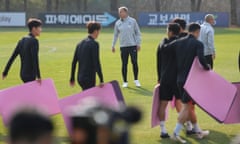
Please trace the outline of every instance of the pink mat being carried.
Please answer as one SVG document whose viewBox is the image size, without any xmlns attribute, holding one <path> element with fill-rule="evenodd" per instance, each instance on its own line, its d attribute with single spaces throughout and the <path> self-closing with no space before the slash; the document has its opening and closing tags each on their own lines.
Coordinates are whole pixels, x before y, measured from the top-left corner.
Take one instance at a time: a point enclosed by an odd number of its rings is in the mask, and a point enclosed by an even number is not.
<svg viewBox="0 0 240 144">
<path fill-rule="evenodd" d="M 225 121 L 227 117 L 233 103 L 235 99 L 237 88 L 233 85 L 217 74 L 213 71 L 207 71 L 203 69 L 198 59 L 196 58 L 193 63 L 192 67 L 187 80 L 184 87 L 185 89 L 195 102 L 205 111 L 211 116 L 221 123 Z"/>
<path fill-rule="evenodd" d="M 28 106 L 31 107 L 37 107 L 42 109 L 47 112 L 48 112 L 49 115 L 59 114 L 60 110 L 58 103 L 58 99 L 56 90 L 53 81 L 50 79 L 44 79 L 46 80 L 42 80 L 41 86 L 38 82 L 35 81 L 16 86 L 10 88 L 4 89 L 0 91 L 0 112 L 3 118 L 3 119 L 5 126 L 8 122 L 13 113 L 20 108 Z"/>
<path fill-rule="evenodd" d="M 234 84 L 237 88 L 237 93 L 234 100 L 232 105 L 227 116 L 227 117 L 224 122 L 225 124 L 229 124 L 240 123 L 240 82 L 236 83 L 233 83 L 233 86 Z"/>
<path fill-rule="evenodd" d="M 160 84 L 157 84 L 154 89 L 153 93 L 152 106 L 151 124 L 151 126 L 152 128 L 158 126 L 159 126 L 160 122 L 158 114 L 159 104 L 160 101 L 159 96 L 159 90 Z M 172 101 L 170 103 L 172 108 L 176 107 L 175 106 L 175 96 Z M 168 115 L 169 104 L 166 109 L 166 115 L 165 119 L 167 119 Z"/>
<path fill-rule="evenodd" d="M 75 106 L 79 104 L 79 102 L 85 98 L 90 97 L 96 98 L 100 100 L 102 100 L 100 101 L 108 106 L 115 107 L 119 106 L 120 103 L 124 103 L 123 97 L 119 86 L 117 81 L 111 81 L 113 82 L 106 83 L 103 88 L 97 87 L 96 87 L 89 89 L 77 94 L 63 98 L 64 99 L 59 100 L 59 103 L 66 126 L 70 135 L 71 131 L 71 127 L 69 117 L 69 111 L 67 111 L 70 106 Z"/>
</svg>

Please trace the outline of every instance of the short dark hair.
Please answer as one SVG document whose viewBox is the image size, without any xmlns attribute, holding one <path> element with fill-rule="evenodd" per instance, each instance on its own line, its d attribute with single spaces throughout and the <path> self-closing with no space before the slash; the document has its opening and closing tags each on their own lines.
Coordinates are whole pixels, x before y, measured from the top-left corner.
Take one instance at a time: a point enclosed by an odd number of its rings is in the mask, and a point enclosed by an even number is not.
<svg viewBox="0 0 240 144">
<path fill-rule="evenodd" d="M 169 32 L 173 32 L 174 35 L 179 35 L 180 29 L 180 28 L 179 24 L 175 23 L 169 23 L 168 26 L 168 30 Z"/>
<path fill-rule="evenodd" d="M 100 30 L 101 28 L 101 24 L 97 22 L 93 21 L 91 21 L 87 23 L 87 25 L 88 33 L 91 34 L 96 30 Z"/>
<path fill-rule="evenodd" d="M 38 27 L 42 26 L 42 21 L 40 19 L 34 18 L 30 18 L 27 23 L 30 33 L 32 31 L 33 27 Z"/>
<path fill-rule="evenodd" d="M 38 139 L 47 134 L 51 134 L 52 133 L 54 128 L 53 125 L 52 121 L 46 116 L 38 111 L 34 109 L 23 109 L 15 114 L 12 118 L 9 124 L 9 133 L 10 141 L 14 143 L 20 141 L 25 141 L 31 143 L 33 143 L 37 141 Z"/>
<path fill-rule="evenodd" d="M 201 29 L 201 26 L 197 23 L 190 23 L 188 29 L 189 32 L 194 32 Z"/>
<path fill-rule="evenodd" d="M 173 21 L 173 23 L 178 23 L 183 30 L 187 29 L 186 28 L 186 21 L 183 19 L 179 18 L 175 18 Z"/>
</svg>

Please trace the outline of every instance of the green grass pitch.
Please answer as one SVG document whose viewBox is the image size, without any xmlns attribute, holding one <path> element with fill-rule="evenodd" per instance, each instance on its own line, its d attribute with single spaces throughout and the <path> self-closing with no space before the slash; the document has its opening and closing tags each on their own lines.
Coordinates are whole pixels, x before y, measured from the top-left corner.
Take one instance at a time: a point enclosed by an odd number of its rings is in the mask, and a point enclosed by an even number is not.
<svg viewBox="0 0 240 144">
<path fill-rule="evenodd" d="M 166 35 L 165 29 L 155 28 L 142 28 L 142 43 L 141 50 L 139 53 L 139 65 L 140 69 L 139 78 L 143 88 L 135 88 L 133 81 L 133 75 L 131 65 L 129 65 L 128 76 L 129 84 L 129 88 L 122 89 L 126 103 L 138 106 L 141 108 L 144 113 L 144 119 L 137 125 L 132 127 L 131 140 L 131 144 L 165 144 L 174 143 L 169 140 L 161 140 L 159 137 L 159 127 L 155 128 L 150 128 L 150 121 L 152 97 L 152 91 L 157 81 L 156 66 L 156 49 L 159 43 Z M 72 88 L 69 85 L 71 63 L 76 44 L 82 39 L 86 37 L 86 30 L 83 28 L 76 29 L 76 28 L 65 29 L 55 28 L 45 28 L 39 38 L 40 48 L 40 64 L 41 74 L 43 78 L 52 78 L 54 81 L 60 98 L 79 92 L 81 90 L 79 86 Z M 228 80 L 232 82 L 240 81 L 240 79 L 237 62 L 238 53 L 240 48 L 239 42 L 240 38 L 240 29 L 229 29 L 217 28 L 215 31 L 215 43 L 217 51 L 214 70 Z M 181 135 L 187 138 L 188 143 L 197 144 L 226 144 L 230 143 L 231 139 L 240 132 L 240 125 L 226 125 L 220 124 L 214 120 L 201 110 L 197 108 L 197 114 L 200 126 L 204 129 L 208 129 L 211 133 L 210 136 L 202 140 L 197 140 L 193 137 L 186 137 L 182 131 Z M 122 85 L 120 54 L 118 45 L 116 46 L 117 50 L 114 55 L 111 51 L 113 29 L 103 28 L 101 33 L 97 41 L 100 43 L 100 52 L 104 78 L 105 82 L 113 80 L 118 80 Z M 26 29 L 20 28 L 0 28 L 0 71 L 2 72 L 5 65 L 17 43 L 20 38 L 28 33 Z M 12 66 L 8 76 L 4 81 L 0 80 L 0 89 L 2 89 L 22 83 L 19 77 L 19 68 L 20 62 L 18 57 Z M 56 128 L 55 134 L 60 143 L 67 143 L 61 140 L 66 138 L 67 133 L 61 115 L 53 116 L 53 118 Z M 176 123 L 177 115 L 174 110 L 170 110 L 169 117 L 166 124 L 170 134 L 172 133 Z M 3 140 L 6 136 L 7 130 L 0 121 L 0 139 L 3 144 Z"/>
</svg>

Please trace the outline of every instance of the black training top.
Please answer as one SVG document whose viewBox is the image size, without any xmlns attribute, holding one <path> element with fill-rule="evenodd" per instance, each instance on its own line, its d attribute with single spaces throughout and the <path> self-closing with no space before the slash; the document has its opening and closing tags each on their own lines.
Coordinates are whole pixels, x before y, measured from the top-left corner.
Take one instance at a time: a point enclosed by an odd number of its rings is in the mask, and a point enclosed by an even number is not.
<svg viewBox="0 0 240 144">
<path fill-rule="evenodd" d="M 177 78 L 177 70 L 176 57 L 175 53 L 171 53 L 170 51 L 162 51 L 162 47 L 166 44 L 167 44 L 177 39 L 177 37 L 173 37 L 169 39 L 167 39 L 165 38 L 162 43 L 158 46 L 157 53 L 157 66 L 158 80 L 162 85 L 162 83 L 169 84 L 176 84 Z"/>
<path fill-rule="evenodd" d="M 102 72 L 101 67 L 99 56 L 99 44 L 90 36 L 89 36 L 83 40 L 77 45 L 72 63 L 71 77 L 70 80 L 71 82 L 75 81 L 75 72 L 77 61 L 78 63 L 78 81 L 95 81 L 96 79 L 96 71 L 99 77 L 101 83 L 102 81 L 103 83 L 103 76 Z"/>
<path fill-rule="evenodd" d="M 39 52 L 39 44 L 37 39 L 30 33 L 29 35 L 22 38 L 18 43 L 14 51 L 7 64 L 3 73 L 4 76 L 7 76 L 9 70 L 13 62 L 18 55 L 20 55 L 21 63 L 21 70 L 20 74 L 23 79 L 26 78 L 41 78 L 40 74 L 39 63 L 38 50 Z"/>
<path fill-rule="evenodd" d="M 173 43 L 168 44 L 163 47 L 163 50 L 169 50 L 174 53 L 176 54 L 177 70 L 177 83 L 185 83 L 188 75 L 190 71 L 192 64 L 196 56 L 197 56 L 201 64 L 204 68 L 204 69 L 209 70 L 210 68 L 207 63 L 204 56 L 203 51 L 203 44 L 199 41 L 192 35 L 191 34 L 185 37 L 184 37 L 172 42 Z"/>
</svg>

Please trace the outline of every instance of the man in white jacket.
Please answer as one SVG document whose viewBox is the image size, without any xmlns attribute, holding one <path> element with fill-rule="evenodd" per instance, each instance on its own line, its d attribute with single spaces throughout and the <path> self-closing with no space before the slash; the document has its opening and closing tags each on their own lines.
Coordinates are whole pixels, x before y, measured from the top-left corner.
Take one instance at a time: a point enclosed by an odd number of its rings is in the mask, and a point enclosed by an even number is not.
<svg viewBox="0 0 240 144">
<path fill-rule="evenodd" d="M 214 15 L 210 14 L 207 14 L 205 17 L 205 21 L 201 26 L 200 36 L 199 40 L 204 44 L 204 55 L 207 61 L 207 63 L 211 65 L 211 68 L 213 68 L 213 61 L 215 58 L 216 54 L 215 54 L 214 37 L 214 33 L 213 24 L 214 26 L 216 22 L 215 21 Z"/>
</svg>

